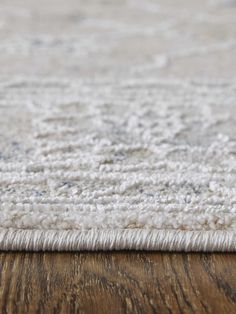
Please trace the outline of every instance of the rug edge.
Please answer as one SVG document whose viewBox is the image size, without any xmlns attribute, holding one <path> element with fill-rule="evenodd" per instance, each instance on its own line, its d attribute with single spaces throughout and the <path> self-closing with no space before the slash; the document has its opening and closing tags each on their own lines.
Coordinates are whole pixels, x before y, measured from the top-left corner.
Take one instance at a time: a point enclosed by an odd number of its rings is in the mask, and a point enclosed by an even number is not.
<svg viewBox="0 0 236 314">
<path fill-rule="evenodd" d="M 181 251 L 190 252 L 232 252 L 236 251 L 236 231 L 190 231 L 168 230 L 128 229 L 102 230 L 89 230 L 85 231 L 71 230 L 34 230 L 12 229 L 0 229 L 0 250 L 5 251 L 95 251 L 126 250 L 147 250 L 170 251 L 177 252 Z"/>
</svg>

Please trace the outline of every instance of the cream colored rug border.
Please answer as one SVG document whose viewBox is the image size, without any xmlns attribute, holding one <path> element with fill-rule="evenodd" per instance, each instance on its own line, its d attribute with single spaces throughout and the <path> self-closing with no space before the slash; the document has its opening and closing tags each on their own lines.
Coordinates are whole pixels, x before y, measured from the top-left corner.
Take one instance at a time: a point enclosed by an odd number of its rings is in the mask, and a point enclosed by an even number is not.
<svg viewBox="0 0 236 314">
<path fill-rule="evenodd" d="M 87 231 L 55 230 L 36 230 L 0 229 L 0 250 L 5 250 L 15 251 L 19 250 L 32 251 L 80 251 L 87 250 L 91 251 L 104 250 L 149 250 L 172 251 L 202 251 L 206 252 L 219 251 L 236 251 L 236 235 L 234 232 L 220 231 L 184 231 L 162 230 L 125 229 L 109 230 L 91 230 Z"/>
</svg>

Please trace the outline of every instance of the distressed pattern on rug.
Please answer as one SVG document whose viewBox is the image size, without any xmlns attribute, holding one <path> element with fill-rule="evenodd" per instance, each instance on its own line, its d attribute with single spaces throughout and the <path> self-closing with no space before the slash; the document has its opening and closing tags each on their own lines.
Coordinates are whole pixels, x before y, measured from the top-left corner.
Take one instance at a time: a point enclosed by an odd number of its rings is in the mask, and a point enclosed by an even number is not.
<svg viewBox="0 0 236 314">
<path fill-rule="evenodd" d="M 10 76 L 0 76 L 0 249 L 51 250 L 139 249 L 227 251 L 236 249 L 235 233 L 236 227 L 236 120 L 235 116 L 236 82 L 233 72 L 234 65 L 233 52 L 236 46 L 232 38 L 222 40 L 218 31 L 211 35 L 211 23 L 219 30 L 233 36 L 234 28 L 221 23 L 231 18 L 231 5 L 227 2 L 209 2 L 205 13 L 196 4 L 195 20 L 185 21 L 189 26 L 181 48 L 177 46 L 181 31 L 182 13 L 177 11 L 175 19 L 170 13 L 178 10 L 173 3 L 169 6 L 163 2 L 158 6 L 144 5 L 140 2 L 114 3 L 107 8 L 102 1 L 79 8 L 73 0 L 68 7 L 59 6 L 56 12 L 36 6 L 32 1 L 25 1 L 26 5 L 24 9 L 2 6 L 5 18 L 0 30 L 9 36 L 2 41 L 0 49 L 0 64 L 8 63 Z M 146 48 L 139 49 L 134 63 L 131 39 L 137 48 L 141 39 L 146 40 Z M 166 47 L 166 52 L 157 52 L 162 48 L 153 42 L 156 35 Z M 64 34 L 59 35 L 55 26 L 60 22 L 65 26 Z M 135 20 L 135 13 L 140 15 L 144 8 L 141 28 Z M 210 78 L 198 74 L 205 66 Z M 89 60 L 95 53 L 97 58 L 93 68 Z M 223 52 L 222 70 L 216 64 Z M 19 28 L 16 39 L 12 31 L 21 25 L 23 34 Z M 16 18 L 12 26 L 8 20 L 13 14 Z M 176 52 L 171 51 L 170 38 L 176 47 Z M 28 29 L 25 21 L 35 26 L 35 30 Z M 155 21 L 153 16 L 159 15 L 166 19 Z M 34 21 L 34 14 L 38 9 L 40 18 Z M 192 43 L 192 36 L 198 32 L 196 42 Z M 109 21 L 99 14 L 111 17 Z M 104 42 L 106 35 L 109 39 L 108 44 Z M 193 12 L 193 2 L 188 9 Z M 205 40 L 206 35 L 208 45 L 202 45 Z M 220 16 L 213 15 L 221 10 Z M 75 7 L 78 11 L 71 15 Z M 81 33 L 75 35 L 77 28 Z"/>
</svg>

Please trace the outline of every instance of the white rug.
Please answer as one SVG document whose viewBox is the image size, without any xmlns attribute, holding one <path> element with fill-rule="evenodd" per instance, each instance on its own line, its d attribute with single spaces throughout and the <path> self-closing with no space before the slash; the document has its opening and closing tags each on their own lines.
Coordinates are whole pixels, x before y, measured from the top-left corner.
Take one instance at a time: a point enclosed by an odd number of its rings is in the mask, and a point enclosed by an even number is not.
<svg viewBox="0 0 236 314">
<path fill-rule="evenodd" d="M 236 39 L 236 5 L 235 1 L 176 1 L 56 1 L 13 1 L 1 1 L 0 9 L 0 250 L 89 250 L 134 249 L 184 251 L 236 251 Z"/>
</svg>

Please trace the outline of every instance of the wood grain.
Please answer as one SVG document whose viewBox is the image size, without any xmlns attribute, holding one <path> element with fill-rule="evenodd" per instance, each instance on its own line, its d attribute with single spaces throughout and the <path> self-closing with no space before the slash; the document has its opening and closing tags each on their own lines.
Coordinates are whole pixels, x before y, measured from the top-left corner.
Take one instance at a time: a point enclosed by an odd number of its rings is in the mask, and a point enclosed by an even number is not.
<svg viewBox="0 0 236 314">
<path fill-rule="evenodd" d="M 0 313 L 107 313 L 216 313 L 225 314 L 236 313 L 236 259 L 234 254 L 184 254 L 144 252 L 63 253 L 22 253 L 0 253 Z"/>
</svg>

